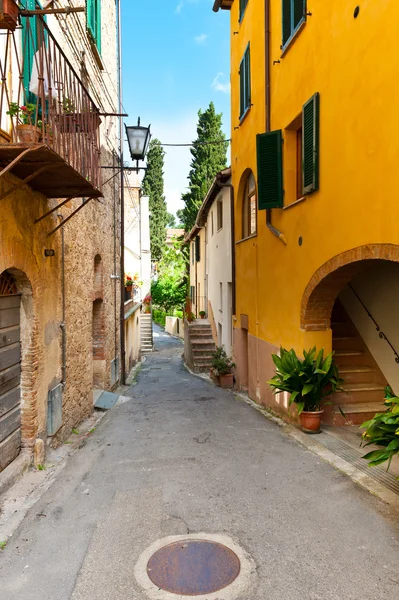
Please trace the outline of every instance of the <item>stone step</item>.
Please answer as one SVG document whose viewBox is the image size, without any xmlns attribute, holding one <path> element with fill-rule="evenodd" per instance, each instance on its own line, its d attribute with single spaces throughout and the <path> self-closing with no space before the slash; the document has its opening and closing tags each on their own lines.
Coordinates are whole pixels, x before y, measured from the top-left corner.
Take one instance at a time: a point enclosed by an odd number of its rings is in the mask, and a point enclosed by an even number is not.
<svg viewBox="0 0 399 600">
<path fill-rule="evenodd" d="M 348 349 L 346 350 L 339 350 L 335 352 L 334 359 L 339 369 L 343 366 L 349 365 L 354 366 L 374 366 L 372 356 L 362 350 L 358 349 Z"/>
<path fill-rule="evenodd" d="M 338 407 L 334 405 L 333 410 L 334 424 L 340 426 L 351 424 L 356 425 L 360 425 L 364 422 L 373 418 L 378 413 L 385 412 L 386 408 L 384 405 L 378 402 L 370 402 L 372 403 L 356 404 L 350 404 L 342 406 L 341 407 L 345 415 L 345 419 L 342 415 Z"/>
<path fill-rule="evenodd" d="M 342 406 L 359 404 L 364 405 L 372 403 L 383 403 L 385 394 L 384 393 L 384 385 L 371 382 L 363 382 L 361 383 L 344 384 L 343 387 L 345 391 L 341 392 L 337 391 L 332 397 L 333 403 Z"/>
<path fill-rule="evenodd" d="M 376 369 L 372 367 L 360 365 L 344 365 L 339 370 L 340 377 L 344 379 L 344 388 L 346 384 L 357 383 L 379 383 L 383 384 L 383 382 L 378 380 L 379 376 Z"/>
</svg>

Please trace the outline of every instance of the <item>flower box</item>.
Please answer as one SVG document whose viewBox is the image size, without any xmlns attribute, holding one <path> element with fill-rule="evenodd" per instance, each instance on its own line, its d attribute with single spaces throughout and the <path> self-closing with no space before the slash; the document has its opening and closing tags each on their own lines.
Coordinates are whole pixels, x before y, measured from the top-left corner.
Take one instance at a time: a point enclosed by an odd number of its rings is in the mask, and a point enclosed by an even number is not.
<svg viewBox="0 0 399 600">
<path fill-rule="evenodd" d="M 14 0 L 0 0 L 0 29 L 5 29 L 14 31 L 16 29 L 18 22 L 19 9 L 18 6 Z"/>
</svg>

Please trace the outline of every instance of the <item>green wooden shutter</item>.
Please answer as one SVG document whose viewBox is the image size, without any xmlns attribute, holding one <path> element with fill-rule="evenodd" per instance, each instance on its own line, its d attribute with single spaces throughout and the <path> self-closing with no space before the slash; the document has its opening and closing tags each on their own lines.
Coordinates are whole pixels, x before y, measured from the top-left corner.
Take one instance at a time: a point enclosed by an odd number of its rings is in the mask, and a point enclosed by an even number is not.
<svg viewBox="0 0 399 600">
<path fill-rule="evenodd" d="M 23 101 L 26 103 L 36 103 L 37 99 L 35 95 L 29 91 L 29 87 L 32 73 L 34 56 L 38 49 L 44 38 L 43 25 L 42 27 L 40 17 L 35 16 L 31 17 L 21 17 L 22 33 L 21 37 L 22 43 L 23 67 L 23 75 L 24 97 Z M 42 9 L 42 4 L 37 0 L 23 0 L 21 4 L 28 10 Z M 29 36 L 27 33 L 27 23 L 29 19 L 30 31 Z M 43 20 L 47 21 L 45 15 Z"/>
<path fill-rule="evenodd" d="M 293 26 L 294 30 L 298 27 L 301 22 L 306 19 L 306 0 L 293 0 Z"/>
<path fill-rule="evenodd" d="M 292 15 L 291 4 L 291 0 L 282 0 L 282 15 L 283 37 L 283 48 L 287 42 L 290 38 L 292 29 L 291 25 Z"/>
<path fill-rule="evenodd" d="M 101 0 L 86 0 L 86 15 L 87 29 L 93 41 L 96 45 L 100 53 L 101 51 Z"/>
<path fill-rule="evenodd" d="M 319 121 L 320 119 L 319 114 L 320 96 L 317 92 L 303 107 L 303 171 L 304 193 L 309 194 L 319 189 Z"/>
<path fill-rule="evenodd" d="M 200 238 L 198 234 L 197 237 L 195 239 L 195 245 L 196 261 L 199 262 L 200 260 Z"/>
<path fill-rule="evenodd" d="M 258 206 L 259 210 L 263 210 L 273 208 L 279 208 L 283 206 L 283 186 L 282 163 L 282 131 L 278 130 L 267 133 L 257 135 L 257 159 L 258 181 Z"/>
<path fill-rule="evenodd" d="M 246 50 L 244 59 L 245 65 L 245 110 L 250 107 L 251 103 L 251 79 L 250 56 L 250 46 L 249 44 Z"/>
<path fill-rule="evenodd" d="M 240 79 L 240 112 L 239 117 L 241 118 L 243 115 L 245 111 L 245 57 L 241 60 L 239 73 Z"/>
<path fill-rule="evenodd" d="M 240 9 L 239 7 L 240 12 L 239 21 L 241 21 L 244 15 L 245 11 L 248 1 L 249 0 L 240 0 Z"/>
</svg>

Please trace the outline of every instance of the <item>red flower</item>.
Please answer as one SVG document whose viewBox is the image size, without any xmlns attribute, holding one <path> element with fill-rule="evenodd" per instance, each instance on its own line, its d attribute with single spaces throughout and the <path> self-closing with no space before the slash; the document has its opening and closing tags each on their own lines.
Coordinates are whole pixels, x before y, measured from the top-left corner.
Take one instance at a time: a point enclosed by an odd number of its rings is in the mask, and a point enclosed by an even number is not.
<svg viewBox="0 0 399 600">
<path fill-rule="evenodd" d="M 27 110 L 26 106 L 21 106 L 21 110 L 23 111 L 27 111 Z"/>
</svg>

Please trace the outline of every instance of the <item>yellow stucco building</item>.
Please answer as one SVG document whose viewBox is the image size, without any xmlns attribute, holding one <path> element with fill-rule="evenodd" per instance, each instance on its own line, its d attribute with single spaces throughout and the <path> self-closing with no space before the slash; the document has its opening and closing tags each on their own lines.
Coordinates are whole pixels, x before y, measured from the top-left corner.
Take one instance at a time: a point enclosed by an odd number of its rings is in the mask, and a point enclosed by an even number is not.
<svg viewBox="0 0 399 600">
<path fill-rule="evenodd" d="M 344 406 L 348 423 L 359 423 L 381 406 L 386 382 L 399 389 L 399 313 L 396 300 L 399 289 L 399 205 L 396 196 L 399 185 L 399 144 L 395 131 L 399 92 L 396 52 L 399 5 L 395 0 L 380 2 L 365 0 L 358 6 L 345 0 L 318 2 L 311 0 L 216 0 L 213 8 L 231 11 L 232 179 L 235 192 L 235 260 L 234 355 L 237 365 L 237 381 L 254 400 L 268 405 L 281 414 L 287 414 L 287 397 L 273 395 L 266 382 L 273 374 L 272 354 L 282 345 L 300 352 L 313 346 L 335 351 L 347 391 L 333 402 Z M 339 425 L 343 420 L 336 405 L 324 415 L 326 420 Z"/>
</svg>

